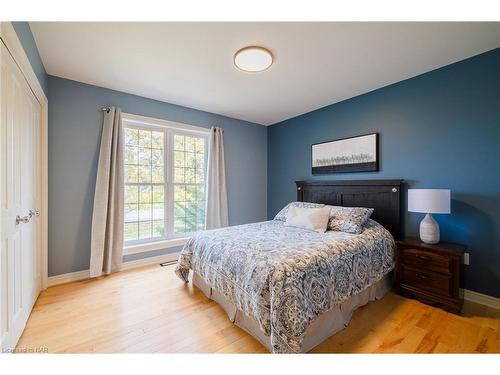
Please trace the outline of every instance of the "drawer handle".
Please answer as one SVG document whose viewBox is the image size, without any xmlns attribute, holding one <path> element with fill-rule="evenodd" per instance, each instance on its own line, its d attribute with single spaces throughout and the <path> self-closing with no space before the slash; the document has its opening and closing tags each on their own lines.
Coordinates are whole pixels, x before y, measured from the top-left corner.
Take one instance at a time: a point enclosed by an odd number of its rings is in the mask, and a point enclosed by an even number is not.
<svg viewBox="0 0 500 375">
<path fill-rule="evenodd" d="M 416 257 L 421 260 L 430 261 L 431 259 L 430 257 L 422 255 L 417 254 Z"/>
<path fill-rule="evenodd" d="M 416 273 L 416 277 L 422 279 L 422 280 L 426 280 L 428 279 L 433 280 L 431 279 L 427 276 L 420 274 Z"/>
</svg>

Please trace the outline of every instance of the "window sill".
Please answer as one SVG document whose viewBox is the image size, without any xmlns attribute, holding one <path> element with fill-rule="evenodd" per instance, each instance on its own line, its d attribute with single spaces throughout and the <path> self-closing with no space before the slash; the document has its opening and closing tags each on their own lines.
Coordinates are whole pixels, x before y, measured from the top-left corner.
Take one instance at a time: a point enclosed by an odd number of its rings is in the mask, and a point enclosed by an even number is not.
<svg viewBox="0 0 500 375">
<path fill-rule="evenodd" d="M 159 250 L 174 247 L 181 246 L 185 244 L 189 239 L 189 237 L 182 238 L 178 238 L 148 243 L 142 244 L 131 245 L 124 247 L 123 255 L 128 255 Z"/>
</svg>

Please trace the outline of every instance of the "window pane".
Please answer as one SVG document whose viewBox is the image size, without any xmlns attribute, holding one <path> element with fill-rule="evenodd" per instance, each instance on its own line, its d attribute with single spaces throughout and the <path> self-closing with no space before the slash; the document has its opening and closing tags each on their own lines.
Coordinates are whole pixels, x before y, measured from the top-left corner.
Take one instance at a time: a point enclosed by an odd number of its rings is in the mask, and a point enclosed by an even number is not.
<svg viewBox="0 0 500 375">
<path fill-rule="evenodd" d="M 185 167 L 188 168 L 195 168 L 196 166 L 195 158 L 195 154 L 190 152 L 186 152 L 185 155 Z"/>
<path fill-rule="evenodd" d="M 138 240 L 138 223 L 136 222 L 133 222 L 129 223 L 125 223 L 124 226 L 124 241 L 131 241 Z"/>
<path fill-rule="evenodd" d="M 152 219 L 152 204 L 139 204 L 139 221 L 147 221 Z"/>
<path fill-rule="evenodd" d="M 196 154 L 196 162 L 195 164 L 198 169 L 204 170 L 205 164 L 204 154 Z"/>
<path fill-rule="evenodd" d="M 154 149 L 152 150 L 151 159 L 151 164 L 155 166 L 163 166 L 164 164 L 164 160 L 163 155 L 164 151 L 162 150 L 158 150 Z"/>
<path fill-rule="evenodd" d="M 186 136 L 185 139 L 185 151 L 190 152 L 195 152 L 195 139 L 194 137 Z"/>
<path fill-rule="evenodd" d="M 146 221 L 148 222 L 140 222 L 139 225 L 139 239 L 147 239 L 151 238 L 151 230 L 152 228 L 151 221 Z"/>
<path fill-rule="evenodd" d="M 205 228 L 205 163 L 206 139 L 201 137 L 191 136 L 176 136 L 176 149 L 174 153 L 174 234 L 194 232 Z"/>
<path fill-rule="evenodd" d="M 129 165 L 125 165 L 124 169 L 125 169 L 124 177 L 125 183 L 137 183 L 138 181 L 138 167 L 136 166 Z"/>
<path fill-rule="evenodd" d="M 164 237 L 165 233 L 164 222 L 163 220 L 156 220 L 158 221 L 153 221 L 152 228 L 152 236 L 155 237 Z"/>
<path fill-rule="evenodd" d="M 190 202 L 186 203 L 186 232 L 192 232 L 196 230 L 197 222 L 196 223 L 197 213 L 197 204 L 194 202 Z"/>
<path fill-rule="evenodd" d="M 139 203 L 151 203 L 152 201 L 152 186 L 148 185 L 141 185 L 143 186 L 140 186 Z"/>
<path fill-rule="evenodd" d="M 174 211 L 174 233 L 188 233 L 204 229 L 205 225 L 205 200 L 195 200 L 189 201 L 188 195 L 199 196 L 198 191 L 199 187 L 193 186 L 188 186 L 186 189 L 186 202 L 175 202 Z"/>
<path fill-rule="evenodd" d="M 163 176 L 164 174 L 164 168 L 162 167 L 152 167 L 152 182 L 155 183 L 162 183 L 164 180 Z"/>
<path fill-rule="evenodd" d="M 197 203 L 195 202 L 186 202 L 185 210 L 186 214 L 187 217 L 196 219 L 195 218 L 197 213 Z"/>
<path fill-rule="evenodd" d="M 200 169 L 196 169 L 195 171 L 195 175 L 196 181 L 194 181 L 198 184 L 204 184 L 205 181 L 204 176 L 204 170 Z"/>
<path fill-rule="evenodd" d="M 152 150 L 150 148 L 146 148 L 140 147 L 139 150 L 139 164 L 142 165 L 151 165 L 151 154 Z"/>
<path fill-rule="evenodd" d="M 174 190 L 174 201 L 179 202 L 184 202 L 185 200 L 185 186 L 181 185 L 175 185 Z"/>
<path fill-rule="evenodd" d="M 153 186 L 153 203 L 162 203 L 165 201 L 164 198 L 164 186 L 160 186 L 157 185 Z"/>
<path fill-rule="evenodd" d="M 175 151 L 174 154 L 175 163 L 175 167 L 182 168 L 184 167 L 185 159 L 184 157 L 185 153 L 181 151 Z"/>
<path fill-rule="evenodd" d="M 174 149 L 177 150 L 184 150 L 184 136 L 175 134 L 177 135 L 174 136 Z"/>
<path fill-rule="evenodd" d="M 143 183 L 151 183 L 151 167 L 149 166 L 139 166 L 139 175 L 138 182 Z"/>
<path fill-rule="evenodd" d="M 164 134 L 165 133 L 161 132 L 152 131 L 152 147 L 158 149 L 163 149 L 164 147 Z"/>
<path fill-rule="evenodd" d="M 138 220 L 138 205 L 136 204 L 125 204 L 124 211 L 124 221 L 127 222 L 137 222 Z"/>
<path fill-rule="evenodd" d="M 195 143 L 196 153 L 200 154 L 204 154 L 205 152 L 205 139 L 203 138 L 196 138 Z"/>
<path fill-rule="evenodd" d="M 197 218 L 197 222 L 203 225 L 204 227 L 205 219 L 205 201 L 199 201 L 198 203 Z"/>
<path fill-rule="evenodd" d="M 185 199 L 187 202 L 196 201 L 197 199 L 197 189 L 195 185 L 189 185 L 187 186 L 186 187 L 186 192 Z"/>
<path fill-rule="evenodd" d="M 127 164 L 138 164 L 138 147 L 132 146 L 125 146 L 124 163 Z"/>
<path fill-rule="evenodd" d="M 185 168 L 185 183 L 194 183 L 196 182 L 195 177 L 195 169 L 189 168 Z"/>
<path fill-rule="evenodd" d="M 125 186 L 124 196 L 125 202 L 126 203 L 137 203 L 138 201 L 138 187 L 136 186 Z"/>
<path fill-rule="evenodd" d="M 151 138 L 151 131 L 147 130 L 139 130 L 139 146 L 142 147 L 146 148 L 150 148 L 152 147 Z"/>
<path fill-rule="evenodd" d="M 155 203 L 157 204 L 153 204 L 153 220 L 163 220 L 164 218 L 164 208 L 165 208 L 163 203 Z"/>
<path fill-rule="evenodd" d="M 198 185 L 198 199 L 202 200 L 206 200 L 205 197 L 205 186 L 203 185 Z"/>
<path fill-rule="evenodd" d="M 125 131 L 125 144 L 128 145 L 137 146 L 138 144 L 138 132 L 140 132 L 136 129 L 126 128 Z"/>
<path fill-rule="evenodd" d="M 196 227 L 197 227 L 196 221 L 195 221 L 188 217 L 187 219 L 186 217 L 186 223 L 185 232 L 188 233 L 196 231 Z"/>
<path fill-rule="evenodd" d="M 177 233 L 185 233 L 185 218 L 183 217 L 176 217 L 174 220 L 174 232 Z"/>
<path fill-rule="evenodd" d="M 174 205 L 174 217 L 176 218 L 180 218 L 185 216 L 185 203 L 183 202 L 175 202 Z"/>
<path fill-rule="evenodd" d="M 174 173 L 174 182 L 179 183 L 184 183 L 184 168 L 175 168 Z"/>
<path fill-rule="evenodd" d="M 130 241 L 164 237 L 166 232 L 165 225 L 165 188 L 164 184 L 165 158 L 165 132 L 145 129 L 134 129 L 125 127 L 125 144 L 124 151 L 125 177 L 126 183 L 125 188 L 124 222 L 125 240 Z M 126 184 L 142 184 L 136 186 Z M 162 185 L 152 185 L 153 183 Z"/>
</svg>

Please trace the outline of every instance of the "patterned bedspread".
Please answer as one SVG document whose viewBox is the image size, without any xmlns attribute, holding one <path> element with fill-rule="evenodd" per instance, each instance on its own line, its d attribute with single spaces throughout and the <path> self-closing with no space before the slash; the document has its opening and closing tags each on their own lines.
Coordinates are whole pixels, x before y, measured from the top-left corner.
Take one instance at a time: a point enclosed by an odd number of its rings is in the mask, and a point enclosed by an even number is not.
<svg viewBox="0 0 500 375">
<path fill-rule="evenodd" d="M 310 323 L 320 314 L 377 282 L 393 268 L 394 239 L 388 231 L 373 220 L 369 220 L 364 231 L 357 235 L 333 231 L 322 233 L 286 226 L 280 220 L 269 221 L 200 232 L 193 236 L 184 246 L 176 267 L 176 274 L 187 283 L 190 268 L 198 273 L 208 285 L 222 293 L 239 309 L 259 323 L 260 327 L 270 338 L 275 353 L 299 353 L 303 336 Z"/>
</svg>

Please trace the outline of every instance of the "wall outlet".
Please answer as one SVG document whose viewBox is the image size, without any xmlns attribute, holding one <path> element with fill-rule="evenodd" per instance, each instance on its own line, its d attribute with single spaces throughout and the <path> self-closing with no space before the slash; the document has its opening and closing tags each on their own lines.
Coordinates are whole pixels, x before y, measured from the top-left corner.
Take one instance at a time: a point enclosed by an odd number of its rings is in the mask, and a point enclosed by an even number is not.
<svg viewBox="0 0 500 375">
<path fill-rule="evenodd" d="M 464 253 L 463 259 L 463 263 L 466 265 L 470 265 L 470 254 L 468 253 Z"/>
</svg>

